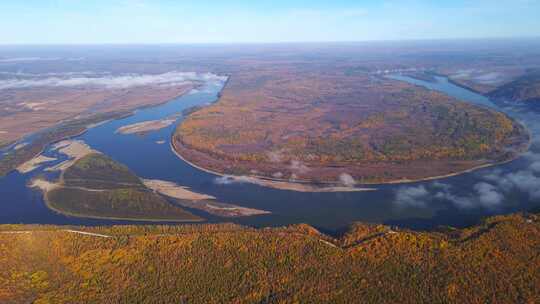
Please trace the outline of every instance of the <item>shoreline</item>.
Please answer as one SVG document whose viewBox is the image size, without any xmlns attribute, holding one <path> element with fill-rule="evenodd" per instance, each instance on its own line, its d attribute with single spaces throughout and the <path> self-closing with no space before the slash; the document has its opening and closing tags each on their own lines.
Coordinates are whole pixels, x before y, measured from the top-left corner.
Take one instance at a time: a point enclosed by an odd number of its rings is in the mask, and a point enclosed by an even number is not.
<svg viewBox="0 0 540 304">
<path fill-rule="evenodd" d="M 272 179 L 253 175 L 247 175 L 241 176 L 225 174 L 207 169 L 193 163 L 185 159 L 175 148 L 175 146 L 171 137 L 169 146 L 174 154 L 180 159 L 189 165 L 204 172 L 221 177 L 230 178 L 239 182 L 244 182 L 258 185 L 274 189 L 287 190 L 299 192 L 326 193 L 324 192 L 356 192 L 375 191 L 378 189 L 372 188 L 359 188 L 340 186 L 336 186 L 336 184 L 328 182 L 329 187 L 317 187 L 317 186 L 326 183 L 314 183 L 307 181 L 292 182 L 289 180 Z"/>
<path fill-rule="evenodd" d="M 115 220 L 121 221 L 138 222 L 161 222 L 184 223 L 198 223 L 207 222 L 207 220 L 202 218 L 189 220 L 190 219 L 151 219 L 133 218 L 111 217 L 104 216 L 88 215 L 61 210 L 51 205 L 49 200 L 48 195 L 49 190 L 53 190 L 59 187 L 63 187 L 61 184 L 48 182 L 52 189 L 45 189 L 34 183 L 41 180 L 35 178 L 27 187 L 40 191 L 42 194 L 43 200 L 47 208 L 56 213 L 64 216 L 71 217 L 87 219 Z"/>
<path fill-rule="evenodd" d="M 173 98 L 167 100 L 153 105 L 144 105 L 125 111 L 117 111 L 117 114 L 111 117 L 89 124 L 82 130 L 75 134 L 62 137 L 62 138 L 51 141 L 44 144 L 40 151 L 25 161 L 18 164 L 12 169 L 4 174 L 5 175 L 0 174 L 0 178 L 16 170 L 19 165 L 39 156 L 45 152 L 46 148 L 56 143 L 66 140 L 70 140 L 83 135 L 91 129 L 106 123 L 117 120 L 127 118 L 135 114 L 136 111 L 148 108 L 160 106 L 179 98 L 202 86 L 201 84 L 197 84 L 191 86 Z M 0 146 L 0 152 L 9 153 L 16 143 L 31 136 L 37 135 L 51 129 L 53 129 L 79 116 L 79 113 L 71 118 L 60 120 L 56 124 L 41 130 L 21 136 L 21 138 Z M 109 112 L 103 112 L 102 114 L 106 114 Z M 111 114 L 116 113 L 113 110 Z"/>
<path fill-rule="evenodd" d="M 47 147 L 66 140 L 70 140 L 80 136 L 86 133 L 90 128 L 88 128 L 88 127 L 75 134 L 62 137 L 62 138 L 58 139 L 45 143 L 39 152 L 34 155 L 33 156 L 33 157 L 23 162 L 16 167 L 11 170 L 4 175 L 0 174 L 0 178 L 5 176 L 10 173 L 17 170 L 17 167 L 41 155 L 46 151 Z M 93 128 L 96 124 L 98 124 L 104 123 L 116 119 L 120 119 L 126 116 L 133 115 L 131 114 L 120 113 L 118 117 L 114 118 L 109 118 L 107 119 L 92 125 Z M 49 129 L 45 129 L 29 135 L 33 135 L 45 131 Z"/>
<path fill-rule="evenodd" d="M 204 219 L 183 220 L 177 219 L 150 219 L 128 218 L 113 217 L 99 216 L 95 216 L 79 214 L 59 210 L 59 209 L 52 207 L 46 198 L 46 195 L 44 195 L 44 200 L 47 207 L 54 212 L 61 215 L 69 217 L 81 218 L 86 219 L 112 220 L 134 222 L 140 222 L 161 223 L 165 222 L 178 223 L 201 223 L 208 221 Z"/>
<path fill-rule="evenodd" d="M 48 184 L 44 187 L 35 183 L 40 181 L 40 179 L 33 179 L 28 182 L 27 187 L 41 192 L 44 203 L 47 208 L 55 213 L 68 217 L 88 219 L 113 220 L 133 222 L 166 223 L 200 223 L 207 222 L 207 220 L 203 218 L 193 219 L 164 219 L 150 218 L 146 219 L 142 218 L 129 218 L 109 216 L 88 215 L 80 213 L 75 213 L 59 209 L 51 205 L 48 196 L 48 192 L 59 187 L 63 187 L 61 183 L 63 179 L 63 170 L 61 170 L 60 179 L 60 183 L 54 183 L 43 180 L 41 180 Z M 198 86 L 193 86 L 173 98 L 152 106 L 147 105 L 135 108 L 129 111 L 119 113 L 112 117 L 92 123 L 79 132 L 45 143 L 39 152 L 33 156 L 33 159 L 42 155 L 49 146 L 62 142 L 71 140 L 76 141 L 78 136 L 79 137 L 87 132 L 92 128 L 103 124 L 112 121 L 129 117 L 135 114 L 137 110 L 165 104 L 187 94 Z M 70 162 L 70 160 L 68 160 L 57 165 L 59 165 Z M 71 162 L 78 158 L 76 157 L 72 157 Z M 93 152 L 99 152 L 87 147 Z M 32 134 L 34 134 L 45 131 L 46 129 Z"/>
<path fill-rule="evenodd" d="M 177 203 L 185 207 L 196 209 L 218 216 L 225 217 L 244 217 L 271 214 L 270 211 L 246 207 L 235 204 L 218 201 L 216 197 L 201 193 L 195 192 L 188 187 L 177 184 L 175 182 L 153 179 L 142 179 L 144 185 L 148 188 L 161 195 L 175 199 Z"/>
<path fill-rule="evenodd" d="M 294 182 L 286 180 L 275 179 L 253 175 L 247 175 L 241 176 L 225 174 L 207 169 L 193 163 L 185 159 L 176 149 L 173 139 L 174 133 L 170 137 L 170 147 L 174 154 L 184 162 L 197 169 L 220 177 L 224 177 L 239 180 L 243 177 L 254 180 L 253 183 L 263 186 L 276 189 L 287 190 L 302 192 L 350 192 L 377 191 L 377 188 L 350 188 L 351 190 L 340 189 L 345 187 L 334 186 L 337 184 L 330 182 L 321 182 L 315 183 L 305 180 Z M 388 185 L 407 184 L 442 179 L 469 173 L 482 169 L 505 164 L 518 159 L 529 150 L 532 143 L 532 135 L 527 127 L 516 121 L 523 128 L 527 135 L 527 143 L 518 153 L 509 159 L 497 162 L 483 164 L 464 170 L 441 175 L 434 176 L 416 179 L 401 179 L 382 182 L 370 182 L 358 184 L 360 186 L 381 186 Z M 302 186 L 315 187 L 322 184 L 335 185 L 329 187 L 311 191 L 304 191 L 294 190 L 295 186 Z M 289 190 L 279 187 L 273 186 L 272 183 L 283 183 L 291 186 Z M 250 180 L 241 180 L 249 183 Z"/>
<path fill-rule="evenodd" d="M 529 139 L 526 150 L 519 153 L 510 159 L 492 163 L 488 163 L 480 165 L 464 170 L 441 175 L 427 177 L 415 179 L 400 179 L 383 182 L 370 182 L 358 184 L 359 185 L 366 185 L 371 186 L 384 185 L 407 184 L 433 180 L 441 179 L 460 175 L 482 169 L 505 164 L 513 161 L 521 157 L 524 153 L 528 151 L 532 141 L 531 136 Z M 292 184 L 317 186 L 322 183 L 315 183 L 305 180 L 297 182 L 293 182 L 286 180 L 272 179 L 255 175 L 246 175 L 242 176 L 226 174 L 203 168 L 188 161 L 174 148 L 174 145 L 171 139 L 171 150 L 182 160 L 191 166 L 202 171 L 221 177 L 228 177 L 233 178 L 247 177 L 269 182 L 282 182 Z M 355 189 L 362 189 L 356 191 L 375 191 L 378 189 L 362 188 L 357 188 Z M 335 183 L 325 182 L 330 185 L 335 185 Z M 346 191 L 333 191 L 336 192 L 348 192 Z M 354 188 L 350 191 L 350 192 L 354 192 Z"/>
<path fill-rule="evenodd" d="M 349 192 L 376 191 L 376 188 L 364 188 L 340 187 L 334 182 L 319 182 L 315 183 L 308 180 L 303 180 L 293 181 L 282 179 L 247 174 L 242 176 L 226 174 L 208 169 L 189 161 L 181 155 L 173 140 L 177 126 L 183 122 L 179 121 L 169 139 L 171 149 L 176 156 L 189 165 L 204 172 L 221 177 L 230 178 L 234 180 L 251 183 L 270 188 L 303 192 Z M 400 179 L 381 182 L 374 182 L 358 183 L 357 186 L 376 186 L 404 184 L 408 184 L 448 178 L 495 166 L 506 164 L 518 159 L 529 150 L 532 143 L 532 135 L 529 129 L 520 122 L 509 116 L 505 112 L 500 112 L 506 115 L 522 128 L 527 137 L 527 142 L 519 145 L 518 152 L 509 159 L 496 162 L 492 162 L 479 165 L 457 172 L 451 172 L 446 174 L 415 179 Z M 433 72 L 432 75 L 446 78 L 448 82 L 454 85 L 485 97 L 489 99 L 490 97 L 482 93 L 455 82 L 448 76 Z M 304 186 L 312 189 L 309 191 L 302 191 L 294 188 Z M 330 187 L 319 187 L 317 190 L 312 188 L 326 184 Z M 214 103 L 218 103 L 221 97 L 221 91 L 217 99 Z M 222 89 L 222 92 L 225 88 L 226 82 Z M 276 186 L 275 183 L 283 184 Z M 466 101 L 461 102 L 471 103 Z M 350 190 L 343 189 L 350 188 Z"/>
</svg>

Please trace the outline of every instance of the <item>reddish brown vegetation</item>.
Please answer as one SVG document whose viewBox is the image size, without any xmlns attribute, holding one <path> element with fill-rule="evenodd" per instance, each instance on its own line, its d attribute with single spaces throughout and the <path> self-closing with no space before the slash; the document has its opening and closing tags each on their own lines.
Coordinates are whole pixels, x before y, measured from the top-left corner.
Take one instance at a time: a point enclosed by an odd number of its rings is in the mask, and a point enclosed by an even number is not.
<svg viewBox="0 0 540 304">
<path fill-rule="evenodd" d="M 173 139 L 173 146 L 184 158 L 198 166 L 224 174 L 251 175 L 280 179 L 303 180 L 317 182 L 336 182 L 344 173 L 363 183 L 419 179 L 449 174 L 492 163 L 510 159 L 526 145 L 527 137 L 523 128 L 503 114 L 454 100 L 446 96 L 404 83 L 374 76 L 365 73 L 351 74 L 346 67 L 299 68 L 292 64 L 279 64 L 269 67 L 264 65 L 255 70 L 233 73 L 217 104 L 192 113 L 178 128 Z M 508 152 L 510 146 L 515 148 L 513 152 Z"/>
<path fill-rule="evenodd" d="M 0 303 L 293 303 L 297 302 L 316 303 L 537 303 L 540 299 L 540 255 L 540 225 L 538 216 L 511 215 L 489 219 L 482 225 L 466 229 L 437 232 L 392 231 L 389 227 L 357 224 L 343 237 L 335 239 L 320 233 L 306 225 L 258 230 L 232 225 L 154 226 L 125 226 L 86 228 L 12 225 L 0 227 Z M 83 235 L 62 229 L 84 230 L 100 235 Z M 5 233 L 10 231 L 27 231 L 27 233 Z"/>
</svg>

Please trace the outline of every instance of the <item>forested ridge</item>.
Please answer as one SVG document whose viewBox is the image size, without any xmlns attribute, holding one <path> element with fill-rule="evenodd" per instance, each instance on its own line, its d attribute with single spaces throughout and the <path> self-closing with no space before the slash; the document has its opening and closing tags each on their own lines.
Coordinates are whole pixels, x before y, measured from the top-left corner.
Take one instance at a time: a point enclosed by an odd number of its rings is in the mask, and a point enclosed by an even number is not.
<svg viewBox="0 0 540 304">
<path fill-rule="evenodd" d="M 515 80 L 496 88 L 487 95 L 493 98 L 516 102 L 536 102 L 540 101 L 540 70 L 534 70 L 520 77 Z"/>
<path fill-rule="evenodd" d="M 207 225 L 83 227 L 10 225 L 0 225 L 0 303 L 364 303 L 537 303 L 540 299 L 540 218 L 538 214 L 517 214 L 488 218 L 479 226 L 463 229 L 442 228 L 432 232 L 401 230 L 381 225 L 354 224 L 344 235 L 333 237 L 321 233 L 306 224 L 280 228 L 254 229 L 231 224 Z M 76 231 L 89 232 L 97 235 L 84 235 Z"/>
</svg>

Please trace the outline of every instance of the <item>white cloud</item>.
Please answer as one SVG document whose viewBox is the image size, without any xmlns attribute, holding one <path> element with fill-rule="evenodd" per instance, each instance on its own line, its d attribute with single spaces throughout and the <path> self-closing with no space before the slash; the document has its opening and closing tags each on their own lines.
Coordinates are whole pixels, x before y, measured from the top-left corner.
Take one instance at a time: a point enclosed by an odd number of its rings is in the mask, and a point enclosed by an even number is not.
<svg viewBox="0 0 540 304">
<path fill-rule="evenodd" d="M 451 185 L 438 182 L 431 183 L 433 184 L 410 187 L 405 186 L 397 189 L 394 204 L 398 206 L 421 207 L 425 207 L 430 202 L 435 200 L 446 201 L 452 204 L 459 209 L 468 209 L 482 207 L 489 209 L 493 209 L 497 207 L 503 202 L 504 196 L 496 190 L 496 186 L 483 182 L 477 184 L 473 187 L 474 191 L 472 194 L 465 196 L 455 194 Z"/>
<path fill-rule="evenodd" d="M 524 169 L 507 173 L 500 169 L 496 168 L 481 174 L 477 174 L 480 181 L 472 186 L 471 190 L 468 194 L 464 195 L 457 194 L 453 186 L 439 181 L 424 185 L 418 186 L 403 186 L 396 191 L 394 205 L 401 206 L 423 207 L 433 200 L 439 200 L 448 202 L 461 209 L 479 208 L 483 208 L 492 210 L 501 207 L 504 203 L 506 195 L 516 192 L 516 191 L 529 196 L 529 199 L 534 200 L 540 199 L 540 179 L 536 174 L 540 173 L 540 162 L 537 160 L 539 155 L 529 152 L 526 157 L 530 162 Z"/>
<path fill-rule="evenodd" d="M 444 183 L 445 187 L 442 190 L 435 193 L 432 198 L 440 200 L 446 200 L 454 205 L 458 208 L 463 209 L 469 209 L 475 207 L 475 203 L 474 198 L 463 196 L 456 195 L 451 192 L 451 186 Z"/>
<path fill-rule="evenodd" d="M 346 173 L 341 173 L 339 177 L 339 181 L 345 186 L 349 187 L 353 187 L 356 183 L 355 179 L 350 175 Z"/>
<path fill-rule="evenodd" d="M 530 169 L 534 172 L 536 173 L 540 173 L 540 161 L 537 161 L 535 162 L 530 165 Z"/>
<path fill-rule="evenodd" d="M 221 177 L 217 177 L 214 179 L 214 183 L 218 185 L 229 185 L 233 184 L 252 183 L 253 181 L 250 177 L 244 176 L 219 176 Z"/>
<path fill-rule="evenodd" d="M 478 195 L 478 200 L 481 205 L 488 208 L 493 208 L 498 206 L 503 202 L 504 196 L 499 192 L 498 192 L 496 187 L 490 184 L 482 182 L 475 185 L 474 188 Z"/>
<path fill-rule="evenodd" d="M 208 73 L 180 72 L 169 72 L 161 74 L 134 74 L 118 76 L 108 76 L 90 77 L 86 76 L 74 77 L 47 77 L 39 79 L 8 79 L 0 81 L 0 89 L 36 87 L 68 87 L 87 86 L 111 88 L 124 88 L 149 85 L 177 85 L 185 83 L 202 81 L 203 82 L 223 82 L 227 77 Z"/>
<path fill-rule="evenodd" d="M 424 185 L 418 185 L 420 186 L 402 187 L 398 188 L 396 192 L 396 197 L 395 202 L 398 206 L 409 207 L 407 206 L 414 207 L 424 207 L 426 203 L 425 200 L 430 194 Z"/>
<path fill-rule="evenodd" d="M 13 57 L 9 58 L 0 58 L 0 62 L 3 63 L 10 63 L 23 62 L 42 61 L 52 61 L 61 59 L 56 57 L 52 58 L 34 57 Z"/>
<path fill-rule="evenodd" d="M 500 187 L 507 191 L 511 191 L 513 189 L 517 189 L 524 193 L 527 193 L 531 199 L 536 199 L 540 198 L 540 177 L 535 176 L 532 171 L 527 170 L 509 173 L 501 177 L 498 183 Z"/>
<path fill-rule="evenodd" d="M 302 162 L 297 160 L 291 160 L 289 168 L 294 171 L 298 172 L 299 173 L 304 173 L 309 171 L 311 169 Z"/>
</svg>

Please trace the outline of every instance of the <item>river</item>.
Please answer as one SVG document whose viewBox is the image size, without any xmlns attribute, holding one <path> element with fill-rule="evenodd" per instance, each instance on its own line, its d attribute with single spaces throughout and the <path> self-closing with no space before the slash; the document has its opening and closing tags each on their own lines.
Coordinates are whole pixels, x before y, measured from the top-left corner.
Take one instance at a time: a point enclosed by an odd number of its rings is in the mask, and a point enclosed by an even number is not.
<svg viewBox="0 0 540 304">
<path fill-rule="evenodd" d="M 211 222 L 233 222 L 256 227 L 277 226 L 300 223 L 306 223 L 328 232 L 342 230 L 355 221 L 386 224 L 415 229 L 431 229 L 440 225 L 461 227 L 477 223 L 481 218 L 490 215 L 529 210 L 540 207 L 540 158 L 540 152 L 534 144 L 526 155 L 509 163 L 439 180 L 420 182 L 402 185 L 376 185 L 377 191 L 336 193 L 304 193 L 273 189 L 245 183 L 224 184 L 215 176 L 192 167 L 177 157 L 170 149 L 170 139 L 175 125 L 144 135 L 126 135 L 114 133 L 119 127 L 138 122 L 165 118 L 196 105 L 208 105 L 217 99 L 223 83 L 213 82 L 200 89 L 159 106 L 136 111 L 133 116 L 108 122 L 95 127 L 77 138 L 84 141 L 93 148 L 126 165 L 142 178 L 167 180 L 189 187 L 196 191 L 215 196 L 220 201 L 269 211 L 273 214 L 233 219 L 211 216 L 199 210 L 189 210 L 206 218 Z M 0 180 L 0 223 L 24 223 L 88 225 L 134 224 L 130 222 L 86 219 L 69 217 L 55 213 L 46 207 L 39 192 L 25 187 L 29 180 L 36 175 L 47 174 L 41 168 L 27 174 L 13 172 Z M 443 77 L 437 77 L 435 82 L 428 82 L 403 76 L 393 76 L 392 78 L 436 90 L 465 101 L 498 109 L 521 121 L 530 129 L 534 138 L 540 133 L 536 126 L 540 118 L 540 111 L 528 105 L 496 104 L 485 97 L 451 83 Z M 46 165 L 53 165 L 66 158 L 48 148 L 43 155 L 57 157 L 58 161 Z"/>
</svg>

